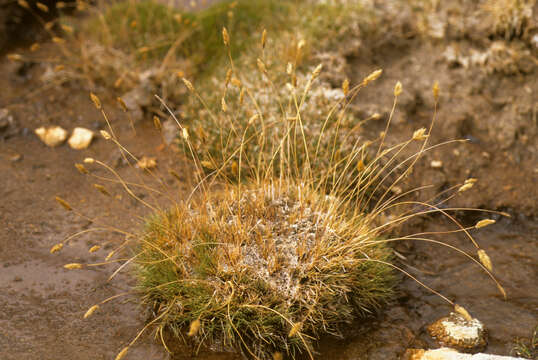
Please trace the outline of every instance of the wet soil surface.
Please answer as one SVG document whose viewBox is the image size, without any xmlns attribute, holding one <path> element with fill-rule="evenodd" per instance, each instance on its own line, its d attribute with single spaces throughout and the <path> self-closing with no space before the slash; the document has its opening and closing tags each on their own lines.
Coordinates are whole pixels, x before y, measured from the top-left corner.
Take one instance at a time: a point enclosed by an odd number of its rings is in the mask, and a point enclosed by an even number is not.
<svg viewBox="0 0 538 360">
<path fill-rule="evenodd" d="M 150 175 L 125 164 L 116 146 L 102 139 L 95 139 L 88 150 L 76 151 L 65 144 L 56 148 L 48 148 L 32 133 L 35 128 L 52 123 L 70 130 L 79 125 L 96 131 L 105 128 L 104 121 L 89 99 L 87 88 L 70 85 L 44 87 L 38 78 L 45 70 L 39 62 L 23 65 L 0 58 L 0 108 L 7 108 L 14 120 L 0 130 L 0 350 L 0 359 L 111 359 L 136 336 L 149 317 L 147 310 L 139 307 L 133 297 L 121 297 L 106 304 L 88 320 L 81 319 L 89 307 L 109 297 L 128 291 L 134 283 L 128 273 L 107 279 L 119 265 L 72 270 L 65 270 L 62 265 L 74 262 L 89 263 L 102 261 L 108 252 L 124 241 L 124 236 L 98 231 L 83 234 L 58 253 L 49 254 L 50 248 L 70 235 L 102 224 L 134 232 L 148 210 L 128 197 L 117 184 L 110 184 L 78 173 L 73 165 L 88 156 L 110 163 L 122 178 L 160 188 Z M 509 355 L 516 338 L 529 338 L 538 323 L 538 234 L 536 194 L 536 139 L 527 139 L 524 144 L 515 139 L 505 148 L 479 129 L 488 127 L 494 107 L 460 95 L 472 90 L 462 85 L 463 71 L 440 65 L 446 73 L 438 73 L 446 88 L 439 115 L 437 140 L 463 135 L 470 131 L 476 141 L 459 145 L 447 151 L 431 154 L 416 169 L 423 181 L 442 187 L 472 176 L 481 178 L 476 189 L 455 200 L 454 204 L 508 211 L 512 218 L 498 218 L 498 223 L 473 234 L 492 259 L 495 274 L 508 292 L 508 299 L 504 300 L 491 280 L 471 261 L 450 249 L 433 244 L 413 243 L 396 244 L 395 249 L 401 256 L 398 265 L 464 307 L 483 322 L 489 333 L 488 353 Z M 426 325 L 451 312 L 451 306 L 410 279 L 402 279 L 397 299 L 381 313 L 351 325 L 345 339 L 324 338 L 319 345 L 318 359 L 398 359 L 408 347 L 436 347 L 425 331 Z M 421 61 L 381 55 L 377 58 L 355 58 L 357 71 L 366 73 L 379 65 L 386 69 L 386 77 L 364 95 L 364 103 L 377 103 L 391 93 L 396 80 L 401 80 L 411 97 L 404 101 L 402 119 L 396 119 L 393 141 L 428 123 L 432 107 L 426 101 L 432 82 L 417 83 L 412 80 L 424 77 L 424 68 L 419 74 L 413 71 Z M 156 156 L 160 173 L 177 198 L 186 196 L 192 174 L 179 154 L 161 144 L 161 139 L 149 123 L 136 123 L 136 135 L 109 95 L 101 97 L 123 145 L 139 156 Z M 192 349 L 178 345 L 173 356 L 167 354 L 157 340 L 147 334 L 129 351 L 127 359 L 240 359 L 239 355 L 204 352 L 195 357 Z M 535 73 L 523 78 L 497 78 L 496 82 L 510 85 L 492 91 L 500 100 L 518 91 L 529 93 L 523 86 L 532 86 L 531 94 L 536 94 L 536 84 L 529 80 Z M 434 215 L 415 222 L 410 231 L 443 231 L 454 228 L 443 218 Z M 448 234 L 438 238 L 473 254 L 476 250 L 467 238 Z M 53 200 L 58 195 L 89 217 L 85 218 L 62 208 Z M 474 224 L 481 217 L 459 214 L 457 218 L 466 225 Z M 92 187 L 93 183 L 105 184 L 112 196 L 108 198 Z M 442 170 L 430 168 L 430 161 L 438 157 L 445 164 Z M 415 57 L 419 59 L 433 49 L 414 49 Z M 104 247 L 91 255 L 87 250 L 97 243 Z M 168 172 L 171 168 L 183 179 L 179 184 Z M 107 172 L 95 166 L 94 175 L 109 176 Z M 380 122 L 366 130 L 374 132 L 383 128 Z M 458 118 L 459 128 L 451 127 Z M 431 76 L 436 65 L 429 66 Z"/>
</svg>

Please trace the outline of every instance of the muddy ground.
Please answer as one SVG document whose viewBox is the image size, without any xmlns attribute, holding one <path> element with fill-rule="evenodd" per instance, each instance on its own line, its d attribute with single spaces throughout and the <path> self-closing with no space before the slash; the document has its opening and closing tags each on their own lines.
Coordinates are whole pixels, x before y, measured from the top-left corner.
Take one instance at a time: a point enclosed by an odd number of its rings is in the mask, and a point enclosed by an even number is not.
<svg viewBox="0 0 538 360">
<path fill-rule="evenodd" d="M 76 151 L 65 144 L 56 148 L 46 147 L 32 132 L 41 125 L 55 124 L 71 130 L 77 125 L 97 130 L 105 127 L 103 119 L 89 99 L 87 87 L 72 84 L 45 86 L 40 80 L 46 65 L 38 60 L 21 64 L 1 56 L 0 61 L 0 108 L 6 108 L 14 119 L 0 125 L 0 359 L 111 359 L 133 339 L 148 319 L 148 311 L 137 306 L 136 299 L 128 296 L 106 304 L 88 320 L 81 318 L 89 307 L 109 297 L 129 290 L 134 280 L 127 274 L 107 280 L 118 265 L 66 271 L 62 265 L 73 262 L 88 263 L 102 261 L 108 251 L 123 241 L 123 237 L 106 232 L 85 233 L 59 253 L 50 255 L 49 248 L 69 235 L 102 223 L 133 232 L 139 227 L 139 219 L 149 212 L 130 198 L 116 185 L 106 185 L 113 196 L 107 197 L 92 188 L 92 183 L 103 183 L 78 173 L 73 165 L 88 156 L 108 162 L 125 179 L 159 187 L 150 175 L 124 163 L 116 146 L 102 139 L 96 139 L 88 150 Z M 398 79 L 404 84 L 404 94 L 388 140 L 395 141 L 409 136 L 413 130 L 429 124 L 433 111 L 431 88 L 434 79 L 440 81 L 442 93 L 433 142 L 459 137 L 471 140 L 430 153 L 415 169 L 417 183 L 434 183 L 437 191 L 472 177 L 480 178 L 475 188 L 456 198 L 450 205 L 478 207 L 509 212 L 510 218 L 497 217 L 498 223 L 473 234 L 493 260 L 495 274 L 508 292 L 508 300 L 504 301 L 495 286 L 479 268 L 463 257 L 445 248 L 422 244 L 397 244 L 396 249 L 404 258 L 399 265 L 451 299 L 462 305 L 484 323 L 489 333 L 488 353 L 511 354 L 516 338 L 530 338 L 538 323 L 538 205 L 538 146 L 536 122 L 538 84 L 536 67 L 515 74 L 485 73 L 479 68 L 468 68 L 447 62 L 443 54 L 448 44 L 411 39 L 374 45 L 365 44 L 366 51 L 349 54 L 347 72 L 350 79 L 359 79 L 378 66 L 385 70 L 384 76 L 360 96 L 357 106 L 386 115 L 392 101 L 392 88 Z M 319 359 L 398 359 L 408 347 L 435 347 L 425 331 L 425 326 L 451 311 L 448 305 L 410 280 L 402 279 L 397 300 L 381 313 L 351 325 L 345 339 L 324 338 L 319 345 Z M 164 145 L 149 121 L 136 123 L 136 135 L 113 101 L 117 94 L 101 94 L 104 106 L 123 145 L 139 156 L 156 156 L 159 172 L 177 197 L 186 196 L 192 174 L 179 153 Z M 141 337 L 126 359 L 240 359 L 238 355 L 203 351 L 195 358 L 191 348 L 168 343 L 175 351 L 171 357 L 151 335 Z M 447 230 L 451 225 L 441 217 L 432 216 L 412 224 L 412 231 Z M 441 239 L 472 253 L 476 250 L 463 236 L 450 236 Z M 59 195 L 93 220 L 68 212 L 53 201 Z M 471 225 L 484 216 L 460 213 L 457 219 Z M 367 123 L 365 131 L 374 134 L 383 129 L 384 121 Z M 45 43 L 40 52 L 30 54 L 35 59 L 48 57 L 50 50 Z M 104 244 L 98 252 L 89 255 L 88 249 L 95 244 Z M 431 160 L 442 160 L 442 168 L 431 168 Z M 179 183 L 169 173 L 170 168 L 182 177 Z M 461 40 L 461 46 L 472 46 L 472 40 Z M 108 175 L 106 171 L 95 168 L 95 175 Z M 19 48 L 18 53 L 29 53 L 27 48 Z"/>
</svg>

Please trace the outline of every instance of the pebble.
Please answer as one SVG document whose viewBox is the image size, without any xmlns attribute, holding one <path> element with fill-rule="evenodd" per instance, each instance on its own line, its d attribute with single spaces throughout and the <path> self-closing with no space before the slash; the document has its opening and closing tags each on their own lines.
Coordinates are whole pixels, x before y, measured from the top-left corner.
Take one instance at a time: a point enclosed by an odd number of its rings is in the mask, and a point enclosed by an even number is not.
<svg viewBox="0 0 538 360">
<path fill-rule="evenodd" d="M 442 161 L 438 160 L 433 160 L 432 162 L 431 160 L 430 166 L 435 169 L 440 169 L 444 166 L 443 165 Z"/>
<path fill-rule="evenodd" d="M 471 350 L 484 348 L 487 343 L 485 329 L 483 325 L 478 319 L 472 318 L 469 320 L 465 319 L 462 315 L 456 313 L 452 313 L 447 317 L 443 317 L 432 324 L 428 326 L 428 331 L 431 336 L 436 339 L 441 346 L 446 346 L 460 350 Z"/>
<path fill-rule="evenodd" d="M 412 349 L 408 349 L 405 354 L 403 358 L 409 360 L 517 360 L 523 358 L 518 358 L 507 356 L 503 356 L 480 353 L 476 354 L 466 354 L 460 353 L 453 349 L 447 348 L 441 348 L 434 350 Z"/>
<path fill-rule="evenodd" d="M 66 140 L 67 136 L 67 131 L 59 126 L 52 126 L 46 128 L 44 127 L 40 127 L 34 130 L 35 134 L 49 147 L 53 147 L 57 146 L 61 144 Z"/>
<path fill-rule="evenodd" d="M 68 141 L 70 147 L 76 150 L 80 150 L 88 148 L 93 138 L 94 134 L 91 130 L 84 128 L 80 127 L 76 127 Z"/>
</svg>

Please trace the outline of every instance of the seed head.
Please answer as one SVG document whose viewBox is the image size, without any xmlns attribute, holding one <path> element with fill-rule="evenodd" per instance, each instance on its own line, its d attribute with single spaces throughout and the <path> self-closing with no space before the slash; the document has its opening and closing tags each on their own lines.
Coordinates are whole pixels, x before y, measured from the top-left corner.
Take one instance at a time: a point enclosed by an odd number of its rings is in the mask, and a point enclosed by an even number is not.
<svg viewBox="0 0 538 360">
<path fill-rule="evenodd" d="M 59 243 L 55 245 L 50 249 L 50 253 L 52 254 L 55 253 L 59 251 L 63 248 L 63 243 Z"/>
<path fill-rule="evenodd" d="M 233 85 L 239 88 L 243 85 L 242 84 L 240 80 L 234 77 L 234 78 L 231 79 L 231 81 L 232 85 Z"/>
<path fill-rule="evenodd" d="M 478 221 L 475 226 L 476 229 L 482 228 L 495 223 L 496 221 L 492 219 L 485 219 Z"/>
<path fill-rule="evenodd" d="M 56 8 L 58 9 L 62 9 L 66 7 L 66 3 L 62 1 L 60 1 L 56 3 Z"/>
<path fill-rule="evenodd" d="M 312 77 L 315 78 L 317 78 L 319 75 L 322 69 L 323 65 L 320 63 L 314 70 L 312 73 Z"/>
<path fill-rule="evenodd" d="M 65 43 L 65 39 L 61 38 L 62 37 L 58 37 L 54 36 L 56 37 L 52 37 L 52 40 L 54 43 L 61 44 Z"/>
<path fill-rule="evenodd" d="M 120 360 L 125 357 L 125 356 L 127 353 L 129 349 L 128 345 L 127 347 L 123 348 L 120 352 L 121 353 L 118 353 L 115 359 L 116 360 Z"/>
<path fill-rule="evenodd" d="M 397 97 L 401 94 L 403 89 L 400 81 L 398 81 L 395 86 L 394 89 L 394 96 Z"/>
<path fill-rule="evenodd" d="M 259 116 L 258 114 L 255 114 L 249 118 L 248 123 L 250 125 L 251 125 L 257 120 Z"/>
<path fill-rule="evenodd" d="M 380 77 L 383 71 L 382 69 L 379 69 L 374 71 L 365 78 L 364 79 L 363 81 L 365 85 L 366 85 L 371 82 L 374 81 Z"/>
<path fill-rule="evenodd" d="M 38 2 L 36 2 L 36 3 L 37 9 L 38 7 L 41 11 L 45 12 L 48 12 L 49 10 L 48 6 L 42 3 Z"/>
<path fill-rule="evenodd" d="M 489 257 L 485 251 L 481 249 L 477 251 L 477 255 L 478 255 L 480 261 L 484 267 L 490 271 L 492 271 L 492 263 Z"/>
<path fill-rule="evenodd" d="M 96 161 L 93 158 L 89 157 L 88 157 L 84 159 L 84 163 L 91 164 L 92 164 Z"/>
<path fill-rule="evenodd" d="M 117 99 L 116 99 L 118 103 L 124 112 L 127 112 L 128 110 L 126 103 L 125 103 L 121 97 L 117 97 Z"/>
<path fill-rule="evenodd" d="M 221 108 L 223 112 L 227 112 L 228 111 L 228 107 L 227 105 L 224 97 L 222 97 L 221 100 Z"/>
<path fill-rule="evenodd" d="M 440 92 L 439 85 L 438 81 L 435 81 L 432 89 L 433 93 L 433 94 L 435 101 L 438 101 L 439 95 L 439 90 Z"/>
<path fill-rule="evenodd" d="M 160 121 L 159 117 L 155 115 L 153 118 L 153 122 L 155 127 L 158 131 L 161 131 L 162 127 L 161 121 Z"/>
<path fill-rule="evenodd" d="M 37 51 L 40 47 L 40 44 L 39 43 L 35 43 L 30 46 L 30 51 L 33 52 Z"/>
<path fill-rule="evenodd" d="M 30 7 L 27 1 L 23 0 L 18 0 L 17 2 L 19 5 L 20 6 L 27 9 L 30 9 Z"/>
<path fill-rule="evenodd" d="M 101 130 L 100 133 L 103 137 L 104 139 L 109 140 L 111 139 L 111 135 L 105 130 Z"/>
<path fill-rule="evenodd" d="M 195 319 L 197 320 L 192 321 L 190 325 L 188 334 L 186 334 L 190 337 L 195 336 L 198 332 L 201 326 L 201 322 L 199 319 Z"/>
<path fill-rule="evenodd" d="M 55 199 L 59 204 L 63 206 L 66 210 L 71 211 L 72 209 L 72 208 L 66 201 L 61 198 L 57 196 L 56 195 Z"/>
<path fill-rule="evenodd" d="M 8 54 L 7 57 L 10 61 L 22 61 L 23 59 L 21 55 L 20 54 L 16 54 L 14 53 L 12 54 Z"/>
<path fill-rule="evenodd" d="M 190 81 L 185 78 L 182 78 L 182 80 L 187 88 L 188 88 L 189 91 L 194 92 L 195 90 L 193 85 Z"/>
<path fill-rule="evenodd" d="M 111 196 L 109 192 L 107 191 L 105 187 L 99 184 L 93 184 L 94 188 L 96 188 L 98 191 L 107 196 Z"/>
<path fill-rule="evenodd" d="M 72 27 L 68 25 L 62 24 L 61 27 L 66 33 L 71 34 L 75 31 L 74 30 L 73 27 Z"/>
<path fill-rule="evenodd" d="M 424 133 L 426 133 L 426 129 L 424 128 L 423 128 L 416 130 L 413 134 L 413 135 L 412 139 L 415 140 L 420 141 L 424 140 L 429 136 Z"/>
<path fill-rule="evenodd" d="M 227 86 L 230 82 L 232 75 L 232 69 L 228 69 L 226 75 L 225 82 L 225 86 Z"/>
<path fill-rule="evenodd" d="M 90 254 L 91 253 L 93 253 L 99 250 L 100 248 L 100 246 L 99 245 L 95 245 L 93 246 L 89 249 Z"/>
<path fill-rule="evenodd" d="M 68 263 L 70 264 L 65 264 L 63 267 L 66 269 L 72 270 L 73 269 L 80 269 L 84 266 L 82 264 L 78 263 Z"/>
<path fill-rule="evenodd" d="M 288 62 L 287 66 L 286 71 L 288 75 L 291 75 L 293 71 L 293 64 L 290 62 Z"/>
<path fill-rule="evenodd" d="M 266 67 L 262 60 L 258 58 L 257 60 L 257 64 L 258 68 L 260 71 L 260 72 L 265 73 L 267 72 Z"/>
<path fill-rule="evenodd" d="M 468 190 L 473 187 L 474 183 L 464 183 L 458 190 L 458 192 L 463 192 Z"/>
<path fill-rule="evenodd" d="M 342 89 L 345 96 L 347 96 L 349 92 L 349 84 L 350 86 L 349 79 L 347 78 L 343 81 L 342 85 Z"/>
<path fill-rule="evenodd" d="M 306 44 L 304 39 L 301 39 L 298 43 L 297 47 L 299 51 L 300 50 L 306 45 L 304 44 Z"/>
<path fill-rule="evenodd" d="M 188 130 L 184 127 L 182 129 L 182 135 L 183 139 L 187 141 L 189 138 Z"/>
<path fill-rule="evenodd" d="M 105 262 L 106 261 L 110 260 L 115 253 L 115 250 L 113 250 L 109 252 L 105 258 Z"/>
<path fill-rule="evenodd" d="M 273 360 L 283 360 L 283 356 L 281 352 L 277 352 L 273 353 Z"/>
<path fill-rule="evenodd" d="M 95 311 L 99 309 L 99 305 L 95 305 L 91 307 L 90 307 L 84 315 L 83 318 L 85 319 L 92 315 Z"/>
<path fill-rule="evenodd" d="M 243 105 L 244 101 L 245 90 L 243 89 L 242 88 L 240 93 L 239 100 L 240 105 Z"/>
<path fill-rule="evenodd" d="M 264 49 L 266 44 L 267 31 L 265 28 L 262 33 L 261 43 L 262 49 Z"/>
<path fill-rule="evenodd" d="M 223 41 L 225 46 L 229 46 L 230 42 L 230 38 L 227 30 L 226 27 L 223 27 L 222 32 Z"/>
<path fill-rule="evenodd" d="M 90 172 L 84 167 L 85 166 L 79 163 L 75 163 L 75 166 L 80 173 L 84 174 L 88 174 Z"/>
<path fill-rule="evenodd" d="M 454 304 L 454 309 L 456 312 L 457 313 L 461 315 L 468 321 L 472 321 L 472 318 L 468 312 L 465 308 L 457 304 Z"/>
<path fill-rule="evenodd" d="M 101 109 L 101 103 L 99 99 L 95 94 L 91 93 L 90 92 L 90 97 L 97 109 Z"/>
<path fill-rule="evenodd" d="M 289 339 L 290 338 L 296 335 L 301 330 L 302 326 L 302 322 L 298 322 L 294 324 L 293 325 L 288 335 Z"/>
</svg>

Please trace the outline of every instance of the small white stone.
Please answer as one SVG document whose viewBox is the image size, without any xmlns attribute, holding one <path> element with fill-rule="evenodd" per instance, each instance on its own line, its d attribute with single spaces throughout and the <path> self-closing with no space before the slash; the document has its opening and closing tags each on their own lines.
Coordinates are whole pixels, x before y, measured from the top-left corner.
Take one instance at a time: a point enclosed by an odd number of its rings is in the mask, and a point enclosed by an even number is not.
<svg viewBox="0 0 538 360">
<path fill-rule="evenodd" d="M 66 140 L 67 136 L 67 131 L 59 126 L 53 126 L 48 128 L 42 127 L 38 128 L 34 131 L 37 136 L 49 147 L 53 147 L 57 146 L 61 144 Z"/>
<path fill-rule="evenodd" d="M 80 127 L 76 127 L 68 141 L 70 147 L 76 150 L 86 149 L 90 144 L 93 138 L 94 134 L 91 130 L 84 128 Z"/>
<path fill-rule="evenodd" d="M 438 160 L 433 160 L 432 162 L 431 160 L 430 166 L 435 169 L 439 169 L 443 167 L 443 165 L 442 161 Z"/>
<path fill-rule="evenodd" d="M 460 353 L 453 349 L 447 348 L 439 348 L 441 349 L 432 350 L 412 349 L 407 351 L 408 358 L 412 360 L 517 360 L 519 359 L 524 360 L 521 358 L 516 358 L 507 356 L 503 356 L 480 353 L 472 355 L 473 354 L 468 354 Z"/>
</svg>

